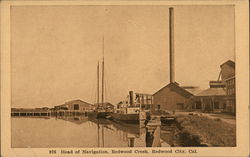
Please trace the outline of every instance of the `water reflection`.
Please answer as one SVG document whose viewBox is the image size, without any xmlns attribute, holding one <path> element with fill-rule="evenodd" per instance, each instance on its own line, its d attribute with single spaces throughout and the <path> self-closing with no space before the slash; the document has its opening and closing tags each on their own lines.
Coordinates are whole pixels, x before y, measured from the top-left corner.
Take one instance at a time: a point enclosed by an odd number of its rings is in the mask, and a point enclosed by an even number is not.
<svg viewBox="0 0 250 157">
<path fill-rule="evenodd" d="M 109 131 L 114 132 L 119 134 L 119 140 L 129 143 L 126 145 L 129 147 L 134 147 L 135 145 L 135 139 L 136 139 L 140 140 L 140 136 L 143 135 L 144 128 L 140 128 L 140 126 L 136 124 L 132 124 L 120 123 L 105 119 L 100 119 L 90 118 L 89 116 L 89 121 L 90 121 L 96 124 L 97 126 L 98 147 L 105 147 L 105 131 Z M 106 137 L 111 140 L 113 139 L 110 137 Z"/>
<path fill-rule="evenodd" d="M 71 122 L 76 124 L 80 124 L 79 125 L 88 121 L 88 117 L 82 116 L 75 117 L 69 116 L 58 116 L 54 118 L 59 119 L 60 119 Z"/>
<path fill-rule="evenodd" d="M 11 133 L 12 141 L 12 147 L 20 148 L 27 147 L 35 148 L 56 147 L 152 147 L 169 146 L 165 140 L 161 138 L 161 127 L 151 128 L 146 127 L 135 124 L 120 123 L 105 119 L 100 119 L 90 118 L 86 116 L 70 116 L 64 117 L 51 117 L 47 120 L 35 118 L 12 118 L 12 135 Z"/>
</svg>

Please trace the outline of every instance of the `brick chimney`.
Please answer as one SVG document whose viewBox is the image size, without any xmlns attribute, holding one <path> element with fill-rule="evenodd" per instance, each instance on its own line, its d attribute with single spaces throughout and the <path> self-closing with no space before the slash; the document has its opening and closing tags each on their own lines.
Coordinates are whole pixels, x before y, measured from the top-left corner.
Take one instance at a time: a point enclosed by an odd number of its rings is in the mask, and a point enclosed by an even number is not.
<svg viewBox="0 0 250 157">
<path fill-rule="evenodd" d="M 174 8 L 170 7 L 172 8 L 169 8 L 169 51 L 170 67 L 170 83 L 174 83 L 175 81 L 175 72 L 174 57 Z"/>
</svg>

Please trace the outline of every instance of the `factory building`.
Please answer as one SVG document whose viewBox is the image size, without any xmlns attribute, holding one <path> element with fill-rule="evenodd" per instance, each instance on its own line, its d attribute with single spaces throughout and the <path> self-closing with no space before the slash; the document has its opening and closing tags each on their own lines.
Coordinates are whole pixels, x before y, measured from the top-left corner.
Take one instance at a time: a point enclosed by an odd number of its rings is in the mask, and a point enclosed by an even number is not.
<svg viewBox="0 0 250 157">
<path fill-rule="evenodd" d="M 179 86 L 179 85 L 175 80 L 175 76 L 174 55 L 174 9 L 170 7 L 169 12 L 169 49 L 170 77 L 170 83 L 159 90 L 155 93 L 153 94 L 153 98 L 154 102 L 152 106 L 152 112 L 161 110 L 173 112 L 177 110 L 184 110 L 189 106 L 190 106 L 191 101 L 190 101 L 193 95 L 192 93 Z"/>
<path fill-rule="evenodd" d="M 190 106 L 192 102 L 191 99 L 193 95 L 193 94 L 189 92 L 183 88 L 178 85 L 178 83 L 174 82 L 175 83 L 170 83 L 155 93 L 153 95 L 154 100 L 154 104 L 152 109 L 153 111 L 157 111 L 162 110 L 171 112 L 175 111 L 186 110 Z"/>
<path fill-rule="evenodd" d="M 192 111 L 211 112 L 230 112 L 235 114 L 236 109 L 235 102 L 235 63 L 230 60 L 224 63 L 220 66 L 221 70 L 217 81 L 209 81 L 209 88 L 205 90 L 201 91 L 199 88 L 190 86 L 191 87 L 182 87 L 175 81 L 174 48 L 174 21 L 173 23 L 174 16 L 174 12 L 173 8 L 170 8 L 169 15 L 170 15 L 169 20 L 169 47 L 170 79 L 170 83 L 159 90 L 153 94 L 153 99 L 154 101 L 152 107 L 152 111 L 158 111 L 162 110 L 167 111 L 187 111 L 194 110 Z"/>
<path fill-rule="evenodd" d="M 227 79 L 235 76 L 235 62 L 234 62 L 230 60 L 229 60 L 224 63 L 220 65 L 221 71 L 221 80 L 224 81 Z"/>
<path fill-rule="evenodd" d="M 210 86 L 211 87 L 195 95 L 194 98 L 192 109 L 204 112 L 224 112 L 226 107 L 225 96 L 226 98 L 226 91 L 225 89 L 220 87 L 216 87 Z"/>
<path fill-rule="evenodd" d="M 236 97 L 235 74 L 235 62 L 228 60 L 220 66 L 221 70 L 221 79 L 224 84 L 225 84 L 226 90 L 226 112 L 232 113 L 235 114 L 236 112 Z"/>
<path fill-rule="evenodd" d="M 199 110 L 205 112 L 226 112 L 235 114 L 236 109 L 235 102 L 235 64 L 233 61 L 229 60 L 221 65 L 220 66 L 221 70 L 217 81 L 211 81 L 209 82 L 210 88 L 207 89 L 199 93 L 194 95 L 194 102 L 192 108 L 194 110 Z"/>
</svg>

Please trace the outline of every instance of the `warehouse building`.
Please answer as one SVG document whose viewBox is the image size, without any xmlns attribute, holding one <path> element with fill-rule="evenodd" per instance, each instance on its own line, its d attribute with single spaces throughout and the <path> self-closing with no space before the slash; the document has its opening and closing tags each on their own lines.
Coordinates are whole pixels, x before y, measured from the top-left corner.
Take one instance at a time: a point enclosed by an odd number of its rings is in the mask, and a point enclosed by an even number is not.
<svg viewBox="0 0 250 157">
<path fill-rule="evenodd" d="M 83 111 L 87 111 L 85 112 L 93 110 L 94 105 L 93 107 L 93 105 L 83 101 L 79 99 L 75 100 L 74 100 L 63 103 L 65 104 L 59 105 L 54 107 L 55 110 L 72 110 Z"/>
</svg>

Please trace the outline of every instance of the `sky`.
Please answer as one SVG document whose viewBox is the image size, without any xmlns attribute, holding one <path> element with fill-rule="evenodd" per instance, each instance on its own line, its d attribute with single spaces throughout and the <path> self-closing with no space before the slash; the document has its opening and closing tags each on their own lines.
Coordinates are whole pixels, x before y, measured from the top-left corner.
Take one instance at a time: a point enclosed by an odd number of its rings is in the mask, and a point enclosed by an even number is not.
<svg viewBox="0 0 250 157">
<path fill-rule="evenodd" d="M 97 61 L 102 62 L 102 41 L 104 36 L 105 72 L 105 100 L 115 104 L 125 99 L 131 89 L 135 92 L 153 94 L 169 83 L 169 6 L 16 6 L 11 8 L 11 71 L 12 107 L 51 107 L 62 104 L 67 101 L 78 99 L 91 103 L 96 103 L 97 87 Z M 182 86 L 198 86 L 203 89 L 209 88 L 209 80 L 217 80 L 220 69 L 220 65 L 228 60 L 235 60 L 234 36 L 234 6 L 173 6 L 174 10 L 174 33 L 175 55 L 175 81 Z"/>
</svg>

